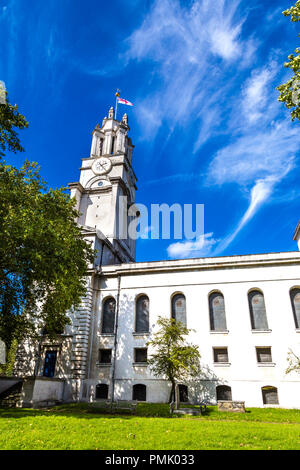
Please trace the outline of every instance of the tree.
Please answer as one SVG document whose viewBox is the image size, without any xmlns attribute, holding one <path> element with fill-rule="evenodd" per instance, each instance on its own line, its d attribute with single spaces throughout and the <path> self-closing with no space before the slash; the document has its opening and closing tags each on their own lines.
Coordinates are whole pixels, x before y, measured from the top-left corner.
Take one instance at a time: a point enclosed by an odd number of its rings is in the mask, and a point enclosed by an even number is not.
<svg viewBox="0 0 300 470">
<path fill-rule="evenodd" d="M 6 97 L 6 102 L 0 104 L 0 157 L 3 157 L 5 150 L 11 151 L 15 153 L 20 152 L 24 152 L 24 148 L 21 146 L 19 138 L 17 133 L 14 127 L 17 127 L 19 129 L 23 129 L 28 127 L 28 123 L 23 115 L 19 113 L 17 105 L 11 105 L 8 101 L 7 94 L 5 91 Z"/>
<path fill-rule="evenodd" d="M 285 83 L 276 88 L 280 91 L 279 101 L 284 103 L 288 109 L 292 109 L 291 114 L 293 122 L 296 118 L 300 120 L 300 47 L 295 50 L 296 55 L 292 54 L 288 56 L 289 61 L 283 65 L 293 71 L 293 76 Z M 300 0 L 297 0 L 294 6 L 282 12 L 284 16 L 290 16 L 292 22 L 300 22 Z"/>
<path fill-rule="evenodd" d="M 291 349 L 288 353 L 288 359 L 287 357 L 288 362 L 288 366 L 286 370 L 286 374 L 287 374 L 293 371 L 300 373 L 300 357 L 295 354 Z"/>
<path fill-rule="evenodd" d="M 20 169 L 7 165 L 2 158 L 0 164 L 0 337 L 5 344 L 11 367 L 17 344 L 26 338 L 37 336 L 41 327 L 45 326 L 50 339 L 54 337 L 70 322 L 66 312 L 73 307 L 78 306 L 86 291 L 86 283 L 85 276 L 89 265 L 94 259 L 94 253 L 90 246 L 84 239 L 80 229 L 75 220 L 78 214 L 74 207 L 75 203 L 66 192 L 66 188 L 50 190 L 40 175 L 37 164 L 26 161 Z M 5 149 L 15 152 L 24 150 L 13 127 L 23 128 L 28 126 L 25 118 L 17 112 L 17 107 L 7 104 L 0 104 L 0 153 L 2 157 Z"/>
<path fill-rule="evenodd" d="M 74 201 L 69 198 L 64 189 L 47 190 L 46 185 L 39 174 L 37 164 L 26 161 L 19 170 L 0 161 L 0 336 L 9 350 L 13 339 L 21 340 L 27 335 L 34 334 L 40 324 L 46 324 L 48 334 L 53 336 L 69 322 L 65 312 L 70 308 L 79 304 L 81 298 L 85 293 L 85 276 L 89 262 L 93 262 L 93 251 L 84 239 L 75 221 L 77 214 L 74 208 Z"/>
<path fill-rule="evenodd" d="M 197 346 L 186 342 L 186 337 L 192 330 L 186 328 L 181 322 L 177 322 L 173 319 L 159 317 L 157 324 L 160 328 L 154 335 L 152 340 L 148 342 L 148 345 L 153 347 L 154 351 L 149 360 L 149 365 L 154 375 L 158 377 L 164 377 L 171 382 L 172 387 L 169 402 L 174 398 L 176 383 L 188 380 L 189 378 L 199 376 L 200 372 L 200 354 Z"/>
</svg>

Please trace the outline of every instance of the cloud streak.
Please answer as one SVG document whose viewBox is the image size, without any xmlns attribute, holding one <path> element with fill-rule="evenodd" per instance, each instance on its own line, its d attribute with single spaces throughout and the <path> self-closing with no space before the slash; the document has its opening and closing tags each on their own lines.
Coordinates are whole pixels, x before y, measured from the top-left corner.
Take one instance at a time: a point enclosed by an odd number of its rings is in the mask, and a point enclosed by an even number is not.
<svg viewBox="0 0 300 470">
<path fill-rule="evenodd" d="M 209 137 L 221 112 L 220 99 L 224 90 L 224 82 L 222 78 L 222 69 L 227 71 L 233 66 L 237 69 L 246 58 L 250 59 L 253 52 L 253 38 L 245 41 L 241 38 L 243 20 L 237 20 L 236 15 L 240 0 L 230 1 L 216 0 L 213 12 L 209 0 L 195 1 L 190 8 L 181 7 L 178 1 L 160 0 L 155 2 L 153 7 L 139 28 L 136 29 L 126 41 L 128 48 L 124 56 L 127 61 L 146 62 L 151 61 L 154 65 L 153 72 L 155 77 L 159 77 L 160 85 L 151 96 L 140 97 L 137 106 L 138 115 L 144 122 L 149 114 L 148 123 L 144 134 L 149 138 L 154 136 L 160 127 L 161 121 L 166 121 L 173 129 L 177 123 L 181 126 L 193 119 L 197 119 L 198 134 L 202 138 L 197 140 L 197 148 Z M 159 120 L 153 119 L 153 116 L 159 116 Z"/>
<path fill-rule="evenodd" d="M 199 237 L 194 241 L 186 241 L 173 243 L 168 246 L 167 250 L 169 258 L 177 258 L 177 259 L 193 257 L 202 257 L 210 255 L 214 246 L 216 245 L 217 241 L 213 237 L 213 233 L 207 233 Z"/>
<path fill-rule="evenodd" d="M 224 237 L 222 242 L 218 241 L 209 234 L 208 239 L 169 244 L 168 256 L 179 256 L 188 254 L 210 252 L 218 253 L 225 250 L 257 212 L 271 197 L 275 189 L 296 165 L 296 158 L 300 143 L 299 131 L 284 115 L 278 101 L 275 87 L 280 81 L 280 74 L 284 73 L 278 60 L 276 51 L 270 51 L 268 60 L 263 66 L 252 68 L 258 59 L 260 42 L 251 35 L 245 37 L 243 30 L 248 15 L 241 1 L 216 0 L 213 10 L 209 0 L 193 1 L 191 8 L 183 7 L 178 1 L 158 0 L 140 26 L 131 34 L 126 43 L 128 47 L 125 56 L 128 62 L 153 63 L 153 75 L 159 78 L 159 85 L 151 95 L 139 97 L 137 105 L 137 117 L 144 123 L 144 139 L 153 139 L 164 122 L 173 131 L 177 126 L 183 128 L 193 122 L 195 129 L 193 144 L 188 146 L 196 156 L 203 144 L 214 136 L 221 135 L 225 137 L 225 143 L 211 156 L 206 173 L 205 187 L 235 184 L 241 195 L 250 194 L 248 206 L 234 229 Z M 190 165 L 190 174 L 196 174 L 195 163 Z M 169 176 L 166 181 L 176 180 L 177 176 Z M 268 24 L 269 31 L 273 25 Z M 194 157 L 190 155 L 191 163 Z"/>
</svg>

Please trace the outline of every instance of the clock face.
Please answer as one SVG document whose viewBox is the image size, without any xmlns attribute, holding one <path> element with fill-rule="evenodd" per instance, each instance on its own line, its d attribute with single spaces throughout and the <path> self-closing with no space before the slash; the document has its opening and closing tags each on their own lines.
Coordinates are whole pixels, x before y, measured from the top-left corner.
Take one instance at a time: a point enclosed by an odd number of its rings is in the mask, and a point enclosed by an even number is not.
<svg viewBox="0 0 300 470">
<path fill-rule="evenodd" d="M 97 159 L 96 159 L 93 164 L 92 167 L 93 172 L 97 175 L 99 175 L 107 173 L 110 171 L 112 165 L 110 159 L 106 157 L 101 157 Z"/>
</svg>

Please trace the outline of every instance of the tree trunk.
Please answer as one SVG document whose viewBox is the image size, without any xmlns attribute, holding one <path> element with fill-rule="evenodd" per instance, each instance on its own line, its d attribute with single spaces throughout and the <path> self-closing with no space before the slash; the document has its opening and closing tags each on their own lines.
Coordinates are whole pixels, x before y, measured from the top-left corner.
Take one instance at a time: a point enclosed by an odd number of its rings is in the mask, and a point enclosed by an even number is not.
<svg viewBox="0 0 300 470">
<path fill-rule="evenodd" d="M 169 399 L 169 403 L 172 403 L 170 402 L 175 401 L 175 386 L 176 386 L 175 382 L 172 382 L 172 386 Z"/>
</svg>

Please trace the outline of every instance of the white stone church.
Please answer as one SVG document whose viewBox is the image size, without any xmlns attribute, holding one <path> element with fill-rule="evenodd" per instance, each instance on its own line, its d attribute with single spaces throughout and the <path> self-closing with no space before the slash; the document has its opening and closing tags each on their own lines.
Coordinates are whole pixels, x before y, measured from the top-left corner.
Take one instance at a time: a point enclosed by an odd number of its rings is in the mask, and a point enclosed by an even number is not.
<svg viewBox="0 0 300 470">
<path fill-rule="evenodd" d="M 295 372 L 286 375 L 287 356 L 290 349 L 297 352 L 300 344 L 300 251 L 290 252 L 135 263 L 135 240 L 118 238 L 114 235 L 131 221 L 126 207 L 119 207 L 121 196 L 127 196 L 128 205 L 134 204 L 137 179 L 133 170 L 133 144 L 128 134 L 129 130 L 127 114 L 118 122 L 111 107 L 101 126 L 94 128 L 90 157 L 82 159 L 79 182 L 69 184 L 71 196 L 75 198 L 80 216 L 78 221 L 87 240 L 91 242 L 98 254 L 87 274 L 88 291 L 80 309 L 70 313 L 72 324 L 52 343 L 43 334 L 35 351 L 26 343 L 19 348 L 15 374 L 21 376 L 33 376 L 41 379 L 36 395 L 42 394 L 43 387 L 52 388 L 56 398 L 65 401 L 93 401 L 101 399 L 118 399 L 154 402 L 168 402 L 171 386 L 166 380 L 152 376 L 146 361 L 152 351 L 147 350 L 147 343 L 156 327 L 158 316 L 174 317 L 193 329 L 188 340 L 198 345 L 201 355 L 202 374 L 197 381 L 180 384 L 180 397 L 182 401 L 215 403 L 219 400 L 233 400 L 244 401 L 246 407 L 278 406 L 285 408 L 300 408 L 300 375 Z M 300 250 L 300 223 L 293 235 Z"/>
</svg>

